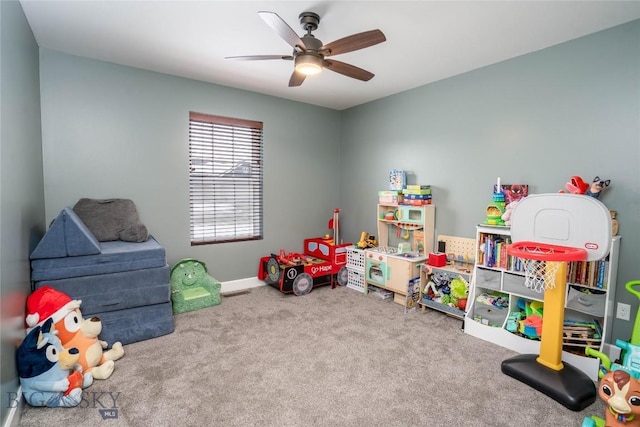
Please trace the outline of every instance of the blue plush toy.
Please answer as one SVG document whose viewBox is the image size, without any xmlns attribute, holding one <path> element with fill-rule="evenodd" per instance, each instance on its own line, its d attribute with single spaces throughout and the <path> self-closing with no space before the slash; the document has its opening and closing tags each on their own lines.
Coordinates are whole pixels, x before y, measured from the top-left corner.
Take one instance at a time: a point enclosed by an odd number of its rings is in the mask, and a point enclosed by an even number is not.
<svg viewBox="0 0 640 427">
<path fill-rule="evenodd" d="M 91 385 L 93 378 L 90 373 L 82 374 L 81 370 L 76 370 L 77 365 L 80 355 L 76 348 L 64 349 L 58 337 L 52 319 L 47 319 L 42 327 L 38 326 L 31 330 L 17 350 L 17 366 L 23 394 L 28 404 L 32 406 L 61 407 L 71 407 L 76 406 L 80 403 L 82 396 L 82 388 Z"/>
<path fill-rule="evenodd" d="M 599 198 L 601 192 L 605 189 L 610 185 L 611 180 L 601 180 L 599 176 L 596 176 L 585 193 L 587 195 L 595 198 Z"/>
</svg>

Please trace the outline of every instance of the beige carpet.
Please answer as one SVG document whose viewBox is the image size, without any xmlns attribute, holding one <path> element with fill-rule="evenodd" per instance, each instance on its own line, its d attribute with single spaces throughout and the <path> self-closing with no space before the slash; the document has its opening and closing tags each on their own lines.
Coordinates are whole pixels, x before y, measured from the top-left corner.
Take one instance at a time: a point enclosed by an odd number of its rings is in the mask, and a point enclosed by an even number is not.
<svg viewBox="0 0 640 427">
<path fill-rule="evenodd" d="M 221 305 L 175 316 L 176 330 L 170 335 L 125 346 L 125 357 L 118 361 L 112 378 L 97 382 L 84 391 L 84 400 L 79 407 L 60 409 L 26 407 L 22 413 L 21 426 L 428 426 L 561 426 L 579 426 L 586 415 L 603 415 L 604 405 L 600 400 L 580 413 L 572 411 L 526 385 L 501 373 L 500 362 L 516 353 L 464 334 L 460 328 L 462 322 L 435 311 L 405 313 L 400 305 L 345 288 L 320 287 L 303 297 L 282 294 L 270 287 L 259 287 L 246 294 L 223 298 Z"/>
</svg>

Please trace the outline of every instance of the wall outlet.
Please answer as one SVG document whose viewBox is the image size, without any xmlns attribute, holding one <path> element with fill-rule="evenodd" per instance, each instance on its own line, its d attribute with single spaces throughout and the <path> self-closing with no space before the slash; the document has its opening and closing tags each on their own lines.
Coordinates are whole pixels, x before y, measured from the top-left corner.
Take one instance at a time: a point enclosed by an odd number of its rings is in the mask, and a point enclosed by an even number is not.
<svg viewBox="0 0 640 427">
<path fill-rule="evenodd" d="M 617 304 L 617 311 L 616 318 L 629 321 L 630 319 L 630 305 L 619 302 Z"/>
</svg>

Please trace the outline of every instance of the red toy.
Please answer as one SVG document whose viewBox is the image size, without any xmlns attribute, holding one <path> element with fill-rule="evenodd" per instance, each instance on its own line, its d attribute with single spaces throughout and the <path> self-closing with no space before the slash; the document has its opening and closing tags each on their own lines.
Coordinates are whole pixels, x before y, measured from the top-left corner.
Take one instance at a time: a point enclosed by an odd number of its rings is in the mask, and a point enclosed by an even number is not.
<svg viewBox="0 0 640 427">
<path fill-rule="evenodd" d="M 572 176 L 569 182 L 565 184 L 566 190 L 571 194 L 585 194 L 590 187 L 589 183 L 584 182 L 582 178 L 578 176 Z M 565 190 L 560 190 L 559 192 L 564 194 Z"/>
<path fill-rule="evenodd" d="M 311 238 L 304 240 L 305 252 L 301 254 L 293 252 L 287 253 L 282 249 L 278 255 L 274 254 L 260 259 L 258 274 L 258 278 L 275 287 L 284 293 L 293 293 L 299 296 L 307 294 L 315 287 L 331 284 L 332 288 L 337 284 L 344 287 L 347 283 L 348 272 L 346 266 L 347 252 L 346 248 L 352 246 L 352 243 L 334 245 L 325 238 Z"/>
<path fill-rule="evenodd" d="M 338 216 L 339 210 L 335 209 L 333 218 L 329 223 L 329 227 L 333 228 L 334 234 L 333 239 L 329 236 L 304 239 L 304 250 L 302 254 L 294 252 L 287 253 L 281 248 L 279 255 L 273 254 L 261 258 L 259 263 L 258 274 L 259 279 L 278 289 L 283 293 L 293 293 L 298 296 L 308 294 L 315 287 L 330 284 L 332 288 L 338 285 L 343 286 L 347 285 L 348 271 L 346 267 L 347 257 L 347 248 L 354 245 L 350 243 L 336 244 L 338 240 Z"/>
</svg>

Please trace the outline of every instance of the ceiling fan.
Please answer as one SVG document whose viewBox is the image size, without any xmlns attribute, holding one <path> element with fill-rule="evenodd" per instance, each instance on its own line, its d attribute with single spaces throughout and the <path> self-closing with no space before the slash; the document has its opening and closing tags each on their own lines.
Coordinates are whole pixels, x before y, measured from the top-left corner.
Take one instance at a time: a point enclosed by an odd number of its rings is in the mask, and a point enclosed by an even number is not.
<svg viewBox="0 0 640 427">
<path fill-rule="evenodd" d="M 385 41 L 387 37 L 378 29 L 359 33 L 348 36 L 325 45 L 312 35 L 312 31 L 316 30 L 320 21 L 320 16 L 313 12 L 304 12 L 299 15 L 300 23 L 306 34 L 300 38 L 295 32 L 280 16 L 273 12 L 265 11 L 259 11 L 259 16 L 287 42 L 294 49 L 292 55 L 259 55 L 226 57 L 226 59 L 241 60 L 263 60 L 278 59 L 294 61 L 294 70 L 289 81 L 289 87 L 300 86 L 308 75 L 317 74 L 324 68 L 346 76 L 364 81 L 367 81 L 374 77 L 373 73 L 352 65 L 332 59 L 325 58 L 369 47 Z"/>
</svg>

